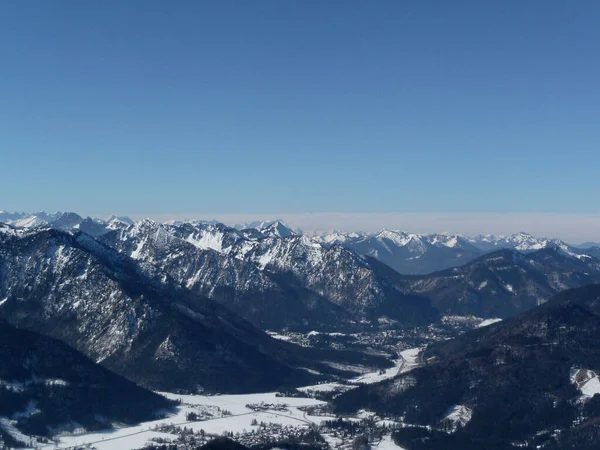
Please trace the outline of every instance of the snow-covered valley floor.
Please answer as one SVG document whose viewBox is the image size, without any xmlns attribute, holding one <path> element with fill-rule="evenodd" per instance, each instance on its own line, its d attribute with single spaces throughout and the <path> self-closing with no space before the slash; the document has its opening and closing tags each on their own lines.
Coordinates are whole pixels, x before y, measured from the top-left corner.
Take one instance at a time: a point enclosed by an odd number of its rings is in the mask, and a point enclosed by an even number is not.
<svg viewBox="0 0 600 450">
<path fill-rule="evenodd" d="M 318 425 L 327 420 L 334 420 L 335 416 L 325 415 L 311 415 L 304 408 L 324 406 L 325 402 L 311 398 L 293 397 L 281 397 L 272 392 L 259 394 L 206 396 L 200 395 L 183 395 L 168 393 L 160 393 L 166 397 L 182 402 L 169 417 L 132 426 L 113 429 L 102 432 L 96 432 L 73 435 L 63 435 L 41 448 L 45 450 L 58 450 L 86 446 L 100 450 L 122 450 L 139 449 L 158 439 L 173 440 L 178 437 L 172 429 L 176 427 L 185 427 L 193 432 L 202 432 L 207 436 L 218 436 L 230 433 L 258 433 L 261 423 L 272 425 L 274 430 L 285 428 L 288 433 L 291 428 L 305 429 L 313 424 Z M 395 366 L 384 371 L 365 374 L 348 381 L 347 389 L 358 383 L 374 383 L 394 376 L 398 373 L 410 370 L 417 366 L 417 358 L 420 348 L 403 351 Z M 342 386 L 336 382 L 300 388 L 301 391 L 321 391 L 333 390 Z M 388 435 L 378 444 L 377 448 L 388 450 L 399 450 Z M 334 449 L 344 443 L 334 436 L 323 435 Z M 349 418 L 357 421 L 369 414 L 363 411 L 355 418 Z M 201 420 L 189 420 L 190 413 L 196 413 Z"/>
<path fill-rule="evenodd" d="M 239 395 L 224 395 L 208 396 L 161 393 L 169 398 L 183 401 L 177 408 L 175 413 L 164 419 L 143 423 L 139 425 L 101 432 L 61 436 L 58 440 L 58 445 L 52 444 L 42 448 L 55 450 L 90 444 L 99 450 L 120 450 L 140 448 L 147 444 L 151 439 L 158 438 L 172 439 L 177 437 L 173 434 L 153 430 L 157 427 L 162 428 L 170 425 L 183 426 L 194 431 L 204 430 L 208 435 L 221 435 L 226 432 L 240 433 L 257 429 L 260 422 L 297 426 L 305 426 L 325 420 L 330 417 L 312 417 L 305 414 L 299 407 L 320 405 L 324 403 L 318 400 L 307 398 L 276 397 L 275 393 Z M 192 412 L 196 413 L 207 408 L 215 410 L 225 411 L 227 415 L 195 421 L 188 420 L 187 415 Z M 254 411 L 245 405 L 253 404 L 258 405 L 262 403 L 273 405 L 273 410 Z"/>
</svg>

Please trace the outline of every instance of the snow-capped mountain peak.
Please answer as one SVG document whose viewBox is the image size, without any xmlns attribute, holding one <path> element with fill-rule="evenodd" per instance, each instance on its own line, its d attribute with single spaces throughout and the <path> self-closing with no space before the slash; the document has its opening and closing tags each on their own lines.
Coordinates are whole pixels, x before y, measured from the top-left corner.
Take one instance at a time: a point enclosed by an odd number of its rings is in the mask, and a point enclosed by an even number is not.
<svg viewBox="0 0 600 450">
<path fill-rule="evenodd" d="M 287 227 L 288 227 L 286 223 L 283 219 L 279 218 L 278 219 L 262 221 L 256 221 L 238 224 L 233 225 L 233 227 L 239 230 L 248 229 L 254 229 L 261 230 L 266 228 L 278 222 L 282 224 Z"/>
<path fill-rule="evenodd" d="M 242 233 L 235 229 L 218 222 L 194 222 L 196 223 L 189 222 L 176 225 L 166 226 L 171 234 L 192 244 L 199 249 L 205 250 L 210 249 L 225 254 L 229 254 L 238 242 L 246 240 Z"/>
<path fill-rule="evenodd" d="M 283 238 L 293 236 L 297 234 L 286 226 L 280 221 L 276 221 L 263 228 L 258 228 L 265 236 L 272 237 L 278 237 Z"/>
<path fill-rule="evenodd" d="M 21 228 L 31 228 L 42 225 L 45 225 L 59 218 L 62 214 L 61 212 L 51 213 L 47 213 L 43 211 L 32 213 L 20 212 L 10 213 L 3 211 L 0 214 L 0 222 L 6 223 Z"/>
<path fill-rule="evenodd" d="M 110 223 L 115 223 L 120 222 L 129 225 L 133 225 L 134 221 L 130 218 L 127 216 L 120 216 L 112 215 L 107 219 L 106 218 L 105 222 Z"/>
<path fill-rule="evenodd" d="M 503 248 L 510 248 L 525 252 L 532 251 L 554 246 L 566 245 L 561 241 L 556 239 L 542 238 L 535 237 L 528 233 L 524 232 L 520 232 L 510 235 L 486 235 L 478 236 L 470 240 L 470 243 L 485 251 Z"/>
<path fill-rule="evenodd" d="M 401 247 L 406 247 L 411 253 L 424 253 L 426 250 L 426 244 L 421 239 L 420 235 L 405 232 L 388 230 L 383 230 L 376 235 L 375 238 L 386 243 L 383 245 L 389 245 L 389 241 L 395 245 Z"/>
</svg>

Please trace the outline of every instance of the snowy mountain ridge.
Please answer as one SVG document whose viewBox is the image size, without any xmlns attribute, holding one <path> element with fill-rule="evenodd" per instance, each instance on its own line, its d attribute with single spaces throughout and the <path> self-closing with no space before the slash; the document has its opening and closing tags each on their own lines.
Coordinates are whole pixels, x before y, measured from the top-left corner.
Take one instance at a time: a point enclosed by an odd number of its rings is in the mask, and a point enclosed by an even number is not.
<svg viewBox="0 0 600 450">
<path fill-rule="evenodd" d="M 383 229 L 377 232 L 368 233 L 360 231 L 347 231 L 334 230 L 326 232 L 304 232 L 300 230 L 294 230 L 281 219 L 262 221 L 257 221 L 229 226 L 215 220 L 199 220 L 185 219 L 183 220 L 169 220 L 162 222 L 166 225 L 178 226 L 188 224 L 195 226 L 202 226 L 207 225 L 222 226 L 240 231 L 255 229 L 269 236 L 286 237 L 293 235 L 304 234 L 319 242 L 326 244 L 343 243 L 363 239 L 368 237 L 388 240 L 399 246 L 408 246 L 417 249 L 421 246 L 420 242 L 424 242 L 434 245 L 441 245 L 452 248 L 468 243 L 482 250 L 488 250 L 504 248 L 513 248 L 520 251 L 530 251 L 553 246 L 567 245 L 571 247 L 582 247 L 568 244 L 558 238 L 536 237 L 523 231 L 507 235 L 484 234 L 475 236 L 445 232 L 435 233 L 416 233 L 399 230 Z M 33 213 L 25 212 L 17 212 L 11 213 L 0 209 L 0 222 L 22 228 L 30 228 L 42 225 L 49 225 L 67 215 L 73 215 L 84 221 L 82 217 L 70 212 L 58 212 L 50 213 L 43 211 Z M 117 216 L 113 215 L 107 218 L 89 218 L 99 223 L 107 223 L 121 222 L 131 226 L 135 221 L 126 216 Z M 587 247 L 594 247 L 597 243 L 589 242 Z"/>
<path fill-rule="evenodd" d="M 189 289 L 180 277 L 184 269 L 205 279 L 197 282 L 209 291 L 212 283 L 226 290 L 232 277 L 275 284 L 277 279 L 270 279 L 259 270 L 210 250 L 201 250 L 169 233 L 163 225 L 150 221 L 140 221 L 127 230 L 133 241 L 122 241 L 119 251 L 82 232 L 40 228 L 16 235 L 0 233 L 0 317 L 15 327 L 38 332 L 65 342 L 91 359 L 135 382 L 154 390 L 184 389 L 190 391 L 202 390 L 261 391 L 278 388 L 282 382 L 299 383 L 317 381 L 317 374 L 339 375 L 340 371 L 320 360 L 325 356 L 273 339 L 221 304 L 227 299 L 217 294 L 214 301 L 201 294 L 203 290 L 193 283 Z M 345 353 L 328 356 L 342 364 L 357 358 L 370 364 L 381 358 Z M 255 307 L 255 290 L 251 290 L 246 308 Z M 330 309 L 342 316 L 341 309 L 332 305 Z M 282 307 L 293 308 L 293 298 Z M 113 230 L 111 234 L 118 235 L 123 230 Z M 128 255 L 137 251 L 136 260 Z M 252 276 L 244 275 L 246 269 Z M 285 292 L 282 298 L 288 300 Z"/>
<path fill-rule="evenodd" d="M 413 233 L 397 230 L 384 229 L 375 233 L 333 231 L 325 233 L 304 233 L 300 230 L 293 230 L 281 219 L 232 226 L 217 221 L 197 220 L 167 221 L 162 224 L 169 233 L 194 245 L 200 250 L 211 250 L 243 260 L 245 252 L 255 248 L 258 241 L 268 238 L 285 239 L 302 235 L 312 244 L 317 243 L 325 247 L 341 245 L 359 254 L 375 258 L 401 273 L 420 275 L 463 265 L 487 253 L 503 249 L 512 249 L 525 253 L 548 248 L 559 248 L 567 254 L 583 258 L 590 256 L 600 258 L 600 247 L 584 248 L 573 246 L 558 239 L 536 237 L 524 232 L 507 235 L 483 235 L 471 237 L 462 234 L 440 233 Z M 18 228 L 32 229 L 38 226 L 45 226 L 66 230 L 76 229 L 97 237 L 113 231 L 144 223 L 152 219 L 143 219 L 135 222 L 127 217 L 112 216 L 106 219 L 83 218 L 75 213 L 56 213 L 50 214 L 43 212 L 33 214 L 0 212 L 0 221 Z M 263 254 L 263 260 L 269 256 Z"/>
<path fill-rule="evenodd" d="M 259 327 L 273 329 L 284 327 L 304 328 L 310 325 L 326 327 L 353 327 L 375 314 L 389 315 L 395 320 L 418 323 L 437 317 L 426 301 L 415 302 L 389 283 L 378 267 L 361 255 L 341 245 L 325 246 L 307 236 L 293 234 L 285 235 L 285 229 L 277 223 L 267 227 L 264 235 L 258 231 L 239 230 L 220 224 L 194 224 L 166 225 L 147 218 L 132 225 L 112 230 L 96 237 L 100 241 L 137 261 L 160 266 L 175 280 L 189 289 L 223 304 Z"/>
</svg>

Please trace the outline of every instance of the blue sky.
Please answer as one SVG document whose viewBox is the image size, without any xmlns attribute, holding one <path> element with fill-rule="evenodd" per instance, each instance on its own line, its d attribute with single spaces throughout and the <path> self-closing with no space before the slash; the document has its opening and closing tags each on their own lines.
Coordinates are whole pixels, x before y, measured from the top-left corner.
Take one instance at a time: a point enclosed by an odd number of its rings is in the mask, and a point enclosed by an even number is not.
<svg viewBox="0 0 600 450">
<path fill-rule="evenodd" d="M 600 185 L 600 3 L 596 1 L 469 2 L 325 1 L 71 1 L 3 2 L 0 11 L 0 206 L 4 210 L 66 210 L 139 214 L 261 214 L 431 212 L 561 213 L 598 214 Z"/>
</svg>

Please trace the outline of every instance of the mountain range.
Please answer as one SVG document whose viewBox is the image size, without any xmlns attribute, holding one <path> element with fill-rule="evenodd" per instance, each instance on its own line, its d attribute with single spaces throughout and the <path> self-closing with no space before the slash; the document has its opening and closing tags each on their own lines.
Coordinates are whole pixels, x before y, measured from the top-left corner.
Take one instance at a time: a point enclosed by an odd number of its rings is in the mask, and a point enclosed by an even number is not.
<svg viewBox="0 0 600 450">
<path fill-rule="evenodd" d="M 220 391 L 241 392 L 273 390 L 279 387 L 317 381 L 328 375 L 343 375 L 345 371 L 333 368 L 332 363 L 385 367 L 388 363 L 385 358 L 347 352 L 316 353 L 311 350 L 273 339 L 221 305 L 179 284 L 159 266 L 127 256 L 81 232 L 67 232 L 50 228 L 28 230 L 5 227 L 0 229 L 0 313 L 11 325 L 59 339 L 106 367 L 145 387 L 170 391 Z"/>
<path fill-rule="evenodd" d="M 544 302 L 560 291 L 600 281 L 600 262 L 590 252 L 579 250 L 557 240 L 539 239 L 520 233 L 512 239 L 496 238 L 497 245 L 515 247 L 485 252 L 474 245 L 479 241 L 460 236 L 442 235 L 419 235 L 388 231 L 370 235 L 359 234 L 312 237 L 297 234 L 278 221 L 258 224 L 259 228 L 233 228 L 217 222 L 171 222 L 163 224 L 147 219 L 133 222 L 126 218 L 112 217 L 108 220 L 84 219 L 73 213 L 61 213 L 44 227 L 4 229 L 27 235 L 49 229 L 84 234 L 131 259 L 132 263 L 157 268 L 175 284 L 200 297 L 213 300 L 259 328 L 267 330 L 357 330 L 377 327 L 384 323 L 412 327 L 437 321 L 443 315 L 473 315 L 484 318 L 512 316 Z M 443 266 L 458 263 L 457 254 L 465 257 L 463 265 L 427 274 L 400 274 L 387 258 L 392 255 L 405 261 L 436 261 Z M 489 244 L 493 239 L 488 236 L 483 238 Z"/>
<path fill-rule="evenodd" d="M 314 237 L 318 241 L 328 245 L 340 243 L 362 254 L 371 256 L 383 262 L 402 274 L 425 274 L 463 265 L 487 253 L 504 249 L 516 250 L 523 253 L 549 248 L 559 248 L 575 255 L 587 255 L 600 258 L 600 248 L 592 245 L 585 247 L 570 245 L 558 239 L 538 238 L 522 232 L 507 236 L 484 235 L 473 237 L 448 234 L 417 234 L 388 230 L 384 230 L 378 233 L 370 234 L 348 233 L 333 233 Z"/>
<path fill-rule="evenodd" d="M 547 247 L 540 250 L 524 253 L 509 249 L 500 250 L 486 254 L 462 266 L 426 275 L 401 276 L 391 273 L 390 278 L 394 277 L 396 285 L 404 292 L 425 296 L 431 300 L 434 307 L 444 315 L 474 315 L 480 317 L 495 317 L 506 318 L 528 310 L 547 301 L 561 291 L 593 283 L 600 283 L 600 260 L 590 256 L 573 254 L 558 247 Z"/>
<path fill-rule="evenodd" d="M 524 232 L 507 235 L 481 235 L 473 237 L 457 234 L 442 233 L 426 234 L 410 233 L 392 230 L 383 230 L 376 233 L 350 232 L 335 231 L 323 233 L 308 233 L 311 239 L 326 247 L 340 244 L 355 251 L 360 254 L 376 258 L 403 274 L 425 274 L 463 265 L 486 253 L 503 249 L 513 249 L 523 253 L 554 247 L 579 255 L 586 254 L 600 259 L 600 245 L 590 242 L 578 245 L 572 245 L 558 239 L 536 237 Z M 77 228 L 89 234 L 95 235 L 102 234 L 109 223 L 121 222 L 130 225 L 134 224 L 130 218 L 113 216 L 107 219 L 83 218 L 74 213 L 9 213 L 0 211 L 0 222 L 20 227 L 30 227 L 44 225 L 62 229 Z M 216 221 L 188 220 L 190 221 L 167 221 L 165 225 L 176 226 L 189 225 L 193 227 L 218 226 L 230 232 L 239 231 L 244 236 L 256 239 L 264 237 L 287 237 L 303 234 L 301 230 L 293 230 L 281 220 L 252 222 L 247 224 L 236 224 L 232 228 Z"/>
<path fill-rule="evenodd" d="M 215 300 L 263 329 L 295 328 L 309 331 L 314 327 L 361 328 L 384 316 L 407 325 L 425 324 L 437 319 L 437 314 L 427 299 L 402 293 L 379 274 L 379 265 L 341 245 L 325 247 L 305 236 L 289 235 L 283 237 L 255 236 L 256 230 L 235 230 L 220 224 L 199 224 L 165 225 L 146 219 L 132 226 L 124 227 L 101 236 L 99 240 L 138 261 L 160 265 L 170 276 L 188 289 Z"/>
</svg>

